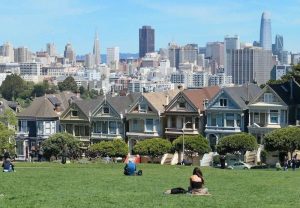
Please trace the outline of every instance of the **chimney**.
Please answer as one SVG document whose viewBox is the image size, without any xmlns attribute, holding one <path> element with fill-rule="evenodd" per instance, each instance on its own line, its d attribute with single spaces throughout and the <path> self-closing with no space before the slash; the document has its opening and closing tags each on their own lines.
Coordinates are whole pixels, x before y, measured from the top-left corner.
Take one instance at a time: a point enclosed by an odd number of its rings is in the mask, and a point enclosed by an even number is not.
<svg viewBox="0 0 300 208">
<path fill-rule="evenodd" d="M 169 95 L 166 95 L 166 105 L 165 103 L 166 107 L 169 103 Z"/>
<path fill-rule="evenodd" d="M 178 89 L 181 91 L 183 91 L 183 89 L 184 89 L 182 85 L 178 85 Z"/>
</svg>

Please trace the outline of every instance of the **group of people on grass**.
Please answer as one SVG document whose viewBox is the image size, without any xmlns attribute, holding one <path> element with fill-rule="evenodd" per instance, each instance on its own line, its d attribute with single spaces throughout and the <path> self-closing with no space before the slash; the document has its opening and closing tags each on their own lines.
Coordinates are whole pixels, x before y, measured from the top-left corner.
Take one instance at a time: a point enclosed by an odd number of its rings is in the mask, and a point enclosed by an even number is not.
<svg viewBox="0 0 300 208">
<path fill-rule="evenodd" d="M 204 180 L 202 172 L 199 167 L 195 167 L 189 181 L 189 186 L 187 190 L 184 190 L 186 189 L 180 187 L 174 188 L 171 189 L 166 191 L 165 194 L 182 194 L 189 193 L 195 195 L 209 195 L 208 189 L 204 187 Z M 131 159 L 129 159 L 124 168 L 124 175 L 129 176 L 141 176 L 142 174 L 142 170 L 137 171 L 136 165 L 134 161 Z"/>
</svg>

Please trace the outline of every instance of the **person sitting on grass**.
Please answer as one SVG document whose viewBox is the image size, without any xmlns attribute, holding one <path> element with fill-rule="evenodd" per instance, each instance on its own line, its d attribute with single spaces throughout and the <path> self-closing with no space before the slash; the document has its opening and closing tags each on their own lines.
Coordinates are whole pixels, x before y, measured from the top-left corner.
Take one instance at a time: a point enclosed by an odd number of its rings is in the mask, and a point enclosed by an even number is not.
<svg viewBox="0 0 300 208">
<path fill-rule="evenodd" d="M 124 175 L 131 176 L 138 175 L 142 175 L 142 170 L 138 170 L 140 171 L 136 172 L 136 165 L 132 159 L 129 159 L 128 163 L 125 165 L 124 170 Z"/>
<path fill-rule="evenodd" d="M 188 189 L 189 193 L 197 195 L 209 195 L 208 190 L 208 189 L 204 187 L 204 180 L 202 172 L 199 167 L 195 167 L 193 171 L 193 174 L 190 178 L 190 187 Z"/>
<path fill-rule="evenodd" d="M 10 158 L 6 158 L 3 162 L 2 166 L 3 168 L 3 172 L 14 172 L 14 166 L 11 161 Z"/>
</svg>

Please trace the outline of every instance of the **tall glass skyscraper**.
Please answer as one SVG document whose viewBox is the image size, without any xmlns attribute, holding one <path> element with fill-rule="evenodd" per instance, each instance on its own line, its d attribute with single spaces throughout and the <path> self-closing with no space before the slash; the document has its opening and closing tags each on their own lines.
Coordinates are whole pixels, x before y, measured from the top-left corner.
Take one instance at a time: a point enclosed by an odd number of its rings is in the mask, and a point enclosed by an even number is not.
<svg viewBox="0 0 300 208">
<path fill-rule="evenodd" d="M 144 57 L 146 53 L 150 52 L 154 52 L 155 50 L 155 33 L 154 29 L 151 28 L 151 26 L 143 26 L 143 27 L 139 29 L 139 56 L 140 58 Z"/>
<path fill-rule="evenodd" d="M 263 12 L 261 19 L 260 36 L 260 45 L 263 49 L 268 50 L 272 50 L 272 42 L 271 25 L 271 14 L 268 12 Z"/>
</svg>

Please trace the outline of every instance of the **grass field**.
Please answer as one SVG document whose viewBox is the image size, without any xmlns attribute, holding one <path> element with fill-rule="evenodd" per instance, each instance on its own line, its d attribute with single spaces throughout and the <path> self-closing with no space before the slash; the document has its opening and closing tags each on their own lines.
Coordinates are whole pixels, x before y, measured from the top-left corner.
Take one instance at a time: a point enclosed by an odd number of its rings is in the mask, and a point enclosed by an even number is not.
<svg viewBox="0 0 300 208">
<path fill-rule="evenodd" d="M 203 172 L 206 180 L 206 186 L 212 195 L 208 196 L 173 195 L 166 195 L 162 193 L 167 189 L 177 187 L 187 188 L 188 184 L 188 179 L 191 174 L 193 167 L 181 166 L 166 166 L 146 164 L 138 165 L 138 169 L 143 169 L 143 177 L 123 176 L 123 164 L 66 164 L 66 165 L 47 163 L 16 163 L 16 173 L 0 173 L 0 208 L 20 207 L 32 208 L 36 207 L 40 208 L 45 207 L 58 208 L 62 207 L 66 208 L 71 207 L 86 208 L 97 207 L 162 207 L 166 208 L 173 207 L 278 207 L 300 207 L 300 170 L 283 172 L 272 169 L 268 170 L 225 170 L 209 168 L 203 168 Z"/>
</svg>

